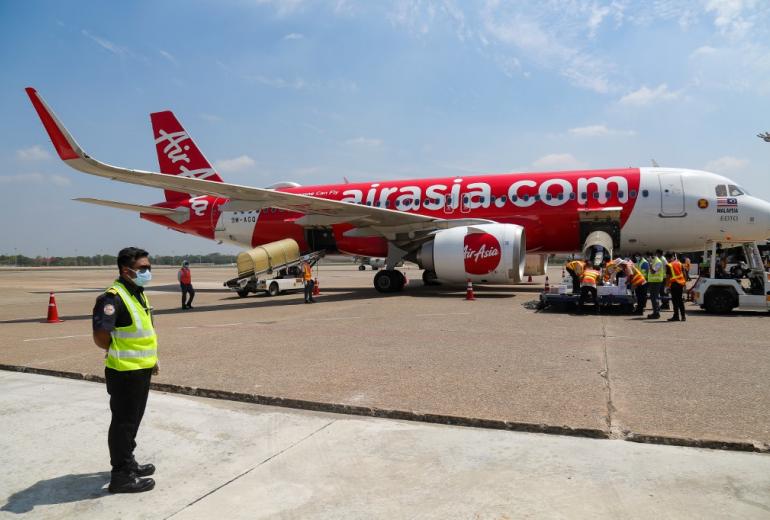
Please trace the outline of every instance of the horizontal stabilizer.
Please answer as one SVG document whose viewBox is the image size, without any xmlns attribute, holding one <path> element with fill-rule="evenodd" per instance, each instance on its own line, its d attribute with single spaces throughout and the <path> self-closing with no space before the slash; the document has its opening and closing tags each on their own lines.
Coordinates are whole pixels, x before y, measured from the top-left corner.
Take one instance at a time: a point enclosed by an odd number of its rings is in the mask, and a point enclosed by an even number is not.
<svg viewBox="0 0 770 520">
<path fill-rule="evenodd" d="M 177 222 L 183 222 L 189 218 L 189 209 L 185 207 L 181 207 L 175 209 L 144 205 L 134 204 L 100 199 L 90 198 L 77 198 L 72 200 L 86 203 L 122 209 L 141 213 L 166 216 Z"/>
</svg>

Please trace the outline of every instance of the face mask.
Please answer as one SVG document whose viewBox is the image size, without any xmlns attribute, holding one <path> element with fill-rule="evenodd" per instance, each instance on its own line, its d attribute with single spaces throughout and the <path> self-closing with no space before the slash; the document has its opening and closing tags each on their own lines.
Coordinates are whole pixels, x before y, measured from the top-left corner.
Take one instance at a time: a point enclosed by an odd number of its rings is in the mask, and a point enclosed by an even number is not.
<svg viewBox="0 0 770 520">
<path fill-rule="evenodd" d="M 147 285 L 152 279 L 152 274 L 149 269 L 136 271 L 138 270 L 129 269 L 135 273 L 136 273 L 136 278 L 132 281 L 139 287 L 143 287 Z"/>
</svg>

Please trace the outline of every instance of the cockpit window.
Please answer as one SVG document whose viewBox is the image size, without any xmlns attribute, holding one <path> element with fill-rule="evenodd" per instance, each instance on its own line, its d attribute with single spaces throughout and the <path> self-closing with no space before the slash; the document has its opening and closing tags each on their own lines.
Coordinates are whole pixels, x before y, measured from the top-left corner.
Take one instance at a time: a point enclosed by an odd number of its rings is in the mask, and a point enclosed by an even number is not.
<svg viewBox="0 0 770 520">
<path fill-rule="evenodd" d="M 739 196 L 744 194 L 744 193 L 741 189 L 734 185 L 728 185 L 729 193 L 730 196 Z"/>
<path fill-rule="evenodd" d="M 727 195 L 727 189 L 725 185 L 717 185 L 716 188 L 716 196 L 719 197 L 726 197 Z"/>
</svg>

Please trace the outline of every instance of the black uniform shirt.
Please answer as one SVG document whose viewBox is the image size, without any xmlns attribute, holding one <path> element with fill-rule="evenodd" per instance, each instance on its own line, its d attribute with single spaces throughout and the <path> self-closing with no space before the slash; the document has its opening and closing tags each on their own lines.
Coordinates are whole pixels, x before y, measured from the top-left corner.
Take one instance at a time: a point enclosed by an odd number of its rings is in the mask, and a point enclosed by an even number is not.
<svg viewBox="0 0 770 520">
<path fill-rule="evenodd" d="M 116 327 L 123 327 L 131 325 L 132 319 L 130 312 L 123 302 L 122 298 L 118 295 L 111 292 L 106 292 L 97 297 L 95 305 L 93 309 L 92 326 L 93 330 L 104 330 L 109 332 L 113 331 Z M 121 277 L 120 280 L 127 290 L 131 294 L 140 302 L 146 302 L 143 296 L 144 289 L 132 283 Z"/>
</svg>

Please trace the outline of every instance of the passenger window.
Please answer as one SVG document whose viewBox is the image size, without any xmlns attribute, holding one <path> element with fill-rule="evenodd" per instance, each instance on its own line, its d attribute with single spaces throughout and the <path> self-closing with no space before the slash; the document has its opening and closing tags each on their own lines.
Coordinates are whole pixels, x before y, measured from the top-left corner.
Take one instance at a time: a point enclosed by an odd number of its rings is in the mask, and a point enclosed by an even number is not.
<svg viewBox="0 0 770 520">
<path fill-rule="evenodd" d="M 599 199 L 599 194 L 598 192 L 594 192 L 593 194 L 593 198 L 597 200 Z"/>
<path fill-rule="evenodd" d="M 551 199 L 552 201 L 552 196 L 549 192 L 546 196 L 546 200 L 550 201 Z"/>
<path fill-rule="evenodd" d="M 727 195 L 727 190 L 725 185 L 717 185 L 716 188 L 716 196 L 719 197 L 726 197 Z"/>
<path fill-rule="evenodd" d="M 619 198 L 623 198 L 624 197 L 624 193 L 621 189 L 621 191 L 618 191 L 618 196 Z"/>
<path fill-rule="evenodd" d="M 522 200 L 527 201 L 529 200 L 529 195 L 524 195 L 522 198 Z"/>
<path fill-rule="evenodd" d="M 506 196 L 504 195 L 500 197 L 499 200 L 503 202 L 501 203 L 505 203 L 506 201 Z"/>
<path fill-rule="evenodd" d="M 642 190 L 642 196 L 644 197 L 648 197 L 649 195 L 649 191 L 645 189 L 646 190 Z"/>
<path fill-rule="evenodd" d="M 390 200 L 385 200 L 385 207 L 388 208 L 390 204 L 389 201 Z"/>
<path fill-rule="evenodd" d="M 536 201 L 540 200 L 540 195 L 538 194 L 539 195 L 535 195 L 534 198 Z"/>
<path fill-rule="evenodd" d="M 581 199 L 587 199 L 587 192 L 582 192 L 581 195 Z"/>
<path fill-rule="evenodd" d="M 631 190 L 629 193 L 630 197 L 632 198 L 636 198 L 637 194 L 636 190 Z"/>
<path fill-rule="evenodd" d="M 518 200 L 518 196 L 514 195 L 512 196 L 511 197 L 511 201 L 515 202 L 516 201 Z"/>
<path fill-rule="evenodd" d="M 564 196 L 563 193 L 559 193 L 557 196 L 558 201 L 559 200 L 563 200 Z"/>
<path fill-rule="evenodd" d="M 728 185 L 729 191 L 729 195 L 732 196 L 739 196 L 744 194 L 742 190 L 736 186 L 732 185 Z"/>
<path fill-rule="evenodd" d="M 607 199 L 611 198 L 611 192 L 609 191 L 608 190 L 605 194 L 605 195 Z"/>
<path fill-rule="evenodd" d="M 570 200 L 575 200 L 576 196 L 574 192 L 570 192 L 569 197 Z"/>
</svg>

